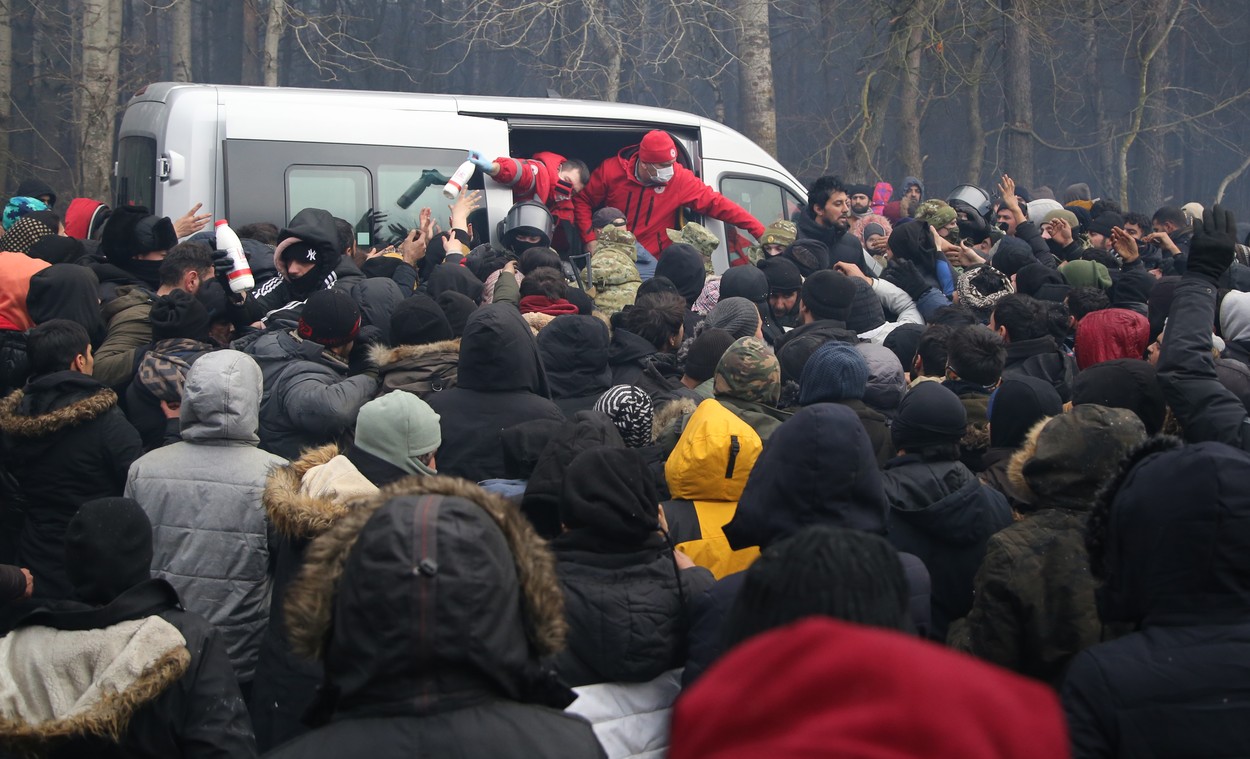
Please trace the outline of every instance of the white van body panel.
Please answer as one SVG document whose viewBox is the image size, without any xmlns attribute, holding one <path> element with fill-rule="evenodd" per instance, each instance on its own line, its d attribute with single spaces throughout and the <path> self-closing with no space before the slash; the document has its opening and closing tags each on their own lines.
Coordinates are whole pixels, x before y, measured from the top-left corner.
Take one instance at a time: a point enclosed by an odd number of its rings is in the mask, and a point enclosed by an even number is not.
<svg viewBox="0 0 1250 759">
<path fill-rule="evenodd" d="M 718 191 L 724 176 L 753 177 L 776 184 L 798 198 L 805 197 L 803 186 L 770 155 L 740 134 L 717 122 L 679 111 L 626 104 L 559 99 L 519 98 L 160 83 L 142 89 L 127 106 L 120 133 L 118 202 L 149 200 L 145 193 L 121 181 L 126 171 L 127 137 L 153 139 L 160 171 L 149 196 L 154 213 L 177 217 L 197 203 L 218 219 L 228 210 L 245 215 L 249 209 L 231 208 L 226 189 L 279 181 L 271 174 L 297 159 L 266 168 L 261 160 L 284 152 L 298 157 L 303 142 L 319 166 L 342 164 L 374 171 L 359 158 L 365 146 L 375 146 L 393 162 L 397 149 L 418 148 L 464 153 L 476 149 L 492 155 L 528 155 L 516 146 L 517 135 L 540 133 L 556 142 L 555 132 L 568 131 L 572 136 L 598 133 L 629 135 L 655 128 L 669 129 L 687 154 L 693 170 Z M 511 203 L 511 190 L 492 181 L 484 181 L 491 227 L 502 219 Z M 281 209 L 277 191 L 263 193 L 265 218 L 281 226 L 297 209 Z M 706 224 L 724 240 L 724 225 L 709 218 Z M 724 242 L 715 258 L 718 271 L 726 266 Z M 230 160 L 232 145 L 236 154 L 249 156 L 245 164 Z M 379 180 L 370 173 L 374 188 Z"/>
</svg>

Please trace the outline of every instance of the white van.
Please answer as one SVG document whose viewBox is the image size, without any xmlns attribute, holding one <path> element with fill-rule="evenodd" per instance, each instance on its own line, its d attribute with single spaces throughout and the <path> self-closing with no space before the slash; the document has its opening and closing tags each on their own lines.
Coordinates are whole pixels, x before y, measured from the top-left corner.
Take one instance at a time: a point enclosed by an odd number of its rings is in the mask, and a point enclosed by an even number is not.
<svg viewBox="0 0 1250 759">
<path fill-rule="evenodd" d="M 471 149 L 493 156 L 527 157 L 545 149 L 583 160 L 591 169 L 657 127 L 671 132 L 683 154 L 679 159 L 710 185 L 767 224 L 791 216 L 807 197 L 801 184 L 770 155 L 742 135 L 714 121 L 679 111 L 624 104 L 558 99 L 493 97 L 165 83 L 145 86 L 129 102 L 122 121 L 116 173 L 117 205 L 144 205 L 161 215 L 178 216 L 200 201 L 215 218 L 227 218 L 234 227 L 267 220 L 280 226 L 304 207 L 319 207 L 356 224 L 370 208 L 387 213 L 387 222 L 412 227 L 421 208 L 431 206 L 446 227 L 446 206 L 441 184 L 419 183 L 424 173 L 450 176 Z M 468 186 L 484 190 L 491 230 L 512 204 L 510 190 L 477 172 Z M 724 224 L 710 219 L 703 222 L 723 241 L 714 259 L 719 271 L 726 266 Z M 403 207 L 396 201 L 415 188 L 420 196 Z M 363 232 L 360 244 L 375 244 Z"/>
</svg>

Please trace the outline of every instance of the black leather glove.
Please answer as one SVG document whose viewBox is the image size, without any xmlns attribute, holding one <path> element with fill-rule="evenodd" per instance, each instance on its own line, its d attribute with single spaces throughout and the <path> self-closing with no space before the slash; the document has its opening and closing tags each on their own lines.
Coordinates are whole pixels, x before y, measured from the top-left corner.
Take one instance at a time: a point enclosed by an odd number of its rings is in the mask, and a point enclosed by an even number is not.
<svg viewBox="0 0 1250 759">
<path fill-rule="evenodd" d="M 914 301 L 918 301 L 921 297 L 931 287 L 924 280 L 916 265 L 909 261 L 894 259 L 880 277 L 903 290 Z"/>
<path fill-rule="evenodd" d="M 1232 212 L 1216 204 L 1213 208 L 1205 210 L 1201 222 L 1195 221 L 1193 236 L 1191 240 L 1186 272 L 1216 285 L 1233 262 L 1236 242 L 1236 224 Z"/>
<path fill-rule="evenodd" d="M 229 275 L 233 269 L 233 263 L 226 251 L 214 250 L 212 256 L 215 279 L 220 282 L 228 294 L 231 290 Z"/>
<path fill-rule="evenodd" d="M 390 241 L 392 245 L 397 245 L 405 241 L 411 229 L 399 223 L 392 223 L 386 228 L 390 235 Z"/>
</svg>

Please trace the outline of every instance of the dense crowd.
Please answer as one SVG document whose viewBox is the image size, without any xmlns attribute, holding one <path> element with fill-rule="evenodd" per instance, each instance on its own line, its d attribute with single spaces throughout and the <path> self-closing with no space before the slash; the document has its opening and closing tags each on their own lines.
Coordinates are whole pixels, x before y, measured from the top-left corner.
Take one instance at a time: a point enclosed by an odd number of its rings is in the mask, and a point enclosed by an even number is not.
<svg viewBox="0 0 1250 759">
<path fill-rule="evenodd" d="M 513 187 L 516 204 L 489 230 L 478 191 L 460 192 L 444 221 L 430 208 L 382 248 L 357 245 L 358 233 L 385 236 L 377 213 L 352 222 L 319 208 L 236 229 L 255 287 L 238 287 L 239 266 L 198 206 L 177 220 L 77 197 L 62 213 L 46 183 L 27 180 L 4 206 L 0 271 L 0 756 L 218 756 L 735 757 L 758 756 L 1057 757 L 1250 756 L 1250 229 L 1217 204 L 1129 211 L 1079 185 L 1029 191 L 1004 175 L 993 191 L 962 184 L 941 200 L 910 176 L 898 188 L 820 177 L 784 219 L 757 219 L 681 166 L 671 136 L 657 130 L 594 169 L 550 152 L 528 159 L 470 155 L 486 179 Z M 723 242 L 691 214 L 726 222 Z"/>
</svg>

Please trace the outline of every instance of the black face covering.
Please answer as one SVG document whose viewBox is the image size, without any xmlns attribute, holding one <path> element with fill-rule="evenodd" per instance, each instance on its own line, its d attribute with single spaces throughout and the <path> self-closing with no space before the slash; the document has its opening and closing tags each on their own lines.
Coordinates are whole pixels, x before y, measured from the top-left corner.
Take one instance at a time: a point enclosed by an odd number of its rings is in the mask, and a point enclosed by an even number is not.
<svg viewBox="0 0 1250 759">
<path fill-rule="evenodd" d="M 141 282 L 150 289 L 154 291 L 160 288 L 160 278 L 159 273 L 162 262 L 161 260 L 150 260 L 130 259 L 123 264 L 122 268 Z"/>
</svg>

